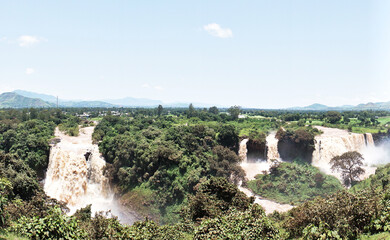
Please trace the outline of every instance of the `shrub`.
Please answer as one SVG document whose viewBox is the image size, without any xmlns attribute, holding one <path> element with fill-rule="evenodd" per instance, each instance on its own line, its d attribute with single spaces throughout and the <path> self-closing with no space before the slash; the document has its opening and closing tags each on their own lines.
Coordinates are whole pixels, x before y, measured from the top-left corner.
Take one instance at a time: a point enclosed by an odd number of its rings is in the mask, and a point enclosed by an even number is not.
<svg viewBox="0 0 390 240">
<path fill-rule="evenodd" d="M 244 212 L 233 210 L 228 215 L 220 215 L 214 218 L 203 220 L 195 230 L 194 235 L 194 239 L 280 239 L 281 237 L 279 231 L 267 217 L 266 217 L 264 212 L 259 205 L 256 204 Z"/>
<path fill-rule="evenodd" d="M 77 221 L 73 217 L 69 217 L 63 214 L 59 208 L 53 208 L 50 213 L 46 216 L 42 218 L 34 217 L 30 218 L 23 216 L 15 223 L 9 228 L 9 232 L 14 232 L 32 239 L 86 239 L 87 237 L 86 233 L 80 229 Z"/>
</svg>

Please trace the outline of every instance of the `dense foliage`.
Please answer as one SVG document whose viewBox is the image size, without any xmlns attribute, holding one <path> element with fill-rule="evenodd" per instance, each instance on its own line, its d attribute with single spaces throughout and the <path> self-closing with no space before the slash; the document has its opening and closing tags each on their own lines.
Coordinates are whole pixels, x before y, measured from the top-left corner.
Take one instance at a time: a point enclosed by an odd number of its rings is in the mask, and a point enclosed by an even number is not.
<svg viewBox="0 0 390 240">
<path fill-rule="evenodd" d="M 356 239 L 358 235 L 372 230 L 372 222 L 379 217 L 383 207 L 380 200 L 383 199 L 383 195 L 376 192 L 366 191 L 353 194 L 345 191 L 341 191 L 331 196 L 324 198 L 318 198 L 312 201 L 303 204 L 289 211 L 283 226 L 284 226 L 291 235 L 293 237 L 301 236 L 303 233 L 305 228 L 314 226 L 318 228 L 321 228 L 325 226 L 331 231 L 335 231 L 341 237 L 351 239 Z"/>
<path fill-rule="evenodd" d="M 180 205 L 185 199 L 187 193 L 194 193 L 194 186 L 199 183 L 202 177 L 217 176 L 229 179 L 232 175 L 234 182 L 243 179 L 244 175 L 243 171 L 238 165 L 239 159 L 236 152 L 238 141 L 238 134 L 234 126 L 228 125 L 217 126 L 198 124 L 190 125 L 186 124 L 178 125 L 170 118 L 141 118 L 131 119 L 112 116 L 107 116 L 98 125 L 93 136 L 99 143 L 100 149 L 107 162 L 111 164 L 107 171 L 115 183 L 119 185 L 124 192 L 132 190 L 139 187 L 152 190 L 155 197 L 155 202 L 158 208 L 165 209 L 169 205 Z"/>
<path fill-rule="evenodd" d="M 387 165 L 379 167 L 376 169 L 375 174 L 372 175 L 368 178 L 362 181 L 357 183 L 353 186 L 351 187 L 350 191 L 355 192 L 366 189 L 374 189 L 378 191 L 388 190 L 386 189 L 389 187 L 390 181 L 390 164 L 387 164 Z"/>
<path fill-rule="evenodd" d="M 268 199 L 272 199 L 278 202 L 296 205 L 305 201 L 313 199 L 317 196 L 325 196 L 342 189 L 342 185 L 340 184 L 339 180 L 334 177 L 323 174 L 318 169 L 307 164 L 283 162 L 274 164 L 270 169 L 270 172 L 266 174 L 260 174 L 256 176 L 256 180 L 249 181 L 248 186 L 253 192 Z"/>
<path fill-rule="evenodd" d="M 242 109 L 234 107 L 229 110 L 213 107 L 209 109 L 197 109 L 193 106 L 187 109 L 170 109 L 161 107 L 154 109 L 40 109 L 0 110 L 0 229 L 0 238 L 21 237 L 40 239 L 231 239 L 357 239 L 376 234 L 387 237 L 383 232 L 390 231 L 390 196 L 388 189 L 390 178 L 390 166 L 378 168 L 376 174 L 352 187 L 350 191 L 342 191 L 329 195 L 340 188 L 340 184 L 333 178 L 320 173 L 314 167 L 296 162 L 309 161 L 307 156 L 312 149 L 314 136 L 319 133 L 309 125 L 335 126 L 356 131 L 382 131 L 381 138 L 386 138 L 387 112 L 330 112 L 266 111 Z M 80 210 L 73 216 L 66 216 L 67 209 L 63 204 L 45 195 L 38 181 L 46 167 L 49 153 L 49 141 L 53 135 L 55 126 L 59 125 L 71 135 L 76 135 L 81 114 L 100 121 L 93 135 L 109 165 L 105 170 L 105 174 L 110 177 L 122 202 L 131 203 L 134 209 L 161 221 L 146 219 L 129 226 L 120 224 L 118 220 L 105 213 L 92 214 L 90 206 Z M 296 207 L 284 214 L 275 213 L 267 217 L 262 209 L 236 187 L 236 183 L 244 178 L 237 154 L 239 138 L 249 137 L 254 148 L 261 146 L 269 132 L 280 129 L 277 135 L 283 143 L 299 149 L 285 152 L 293 162 L 273 166 L 269 174 L 257 176 L 256 180 L 248 182 L 252 190 L 264 196 L 288 203 L 293 202 Z M 171 222 L 176 224 L 160 225 Z"/>
</svg>

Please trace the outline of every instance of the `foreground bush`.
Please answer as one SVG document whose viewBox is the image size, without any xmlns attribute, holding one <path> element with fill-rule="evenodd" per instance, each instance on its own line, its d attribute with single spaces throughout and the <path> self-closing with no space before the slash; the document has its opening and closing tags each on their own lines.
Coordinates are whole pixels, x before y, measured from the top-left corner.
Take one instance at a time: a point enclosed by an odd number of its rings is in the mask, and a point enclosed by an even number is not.
<svg viewBox="0 0 390 240">
<path fill-rule="evenodd" d="M 194 239 L 265 239 L 281 239 L 279 231 L 267 217 L 262 209 L 259 205 L 255 204 L 251 208 L 244 212 L 237 211 L 233 210 L 229 215 L 220 215 L 215 218 L 202 221 L 199 227 L 195 229 Z"/>
<path fill-rule="evenodd" d="M 29 218 L 23 216 L 15 223 L 9 228 L 10 232 L 13 232 L 27 237 L 31 239 L 86 239 L 87 237 L 86 233 L 79 227 L 78 222 L 73 217 L 69 217 L 63 214 L 59 208 L 53 208 L 49 215 L 42 218 L 35 217 Z"/>
<path fill-rule="evenodd" d="M 383 207 L 381 199 L 384 198 L 382 194 L 372 191 L 365 191 L 354 194 L 345 191 L 341 191 L 326 198 L 318 198 L 312 201 L 303 204 L 289 211 L 287 219 L 284 223 L 284 226 L 290 234 L 290 237 L 297 237 L 301 236 L 304 229 L 308 226 L 313 229 L 313 227 L 328 231 L 333 231 L 344 238 L 355 239 L 359 235 L 370 230 L 373 221 L 379 217 Z M 309 231 L 307 228 L 305 232 Z"/>
</svg>

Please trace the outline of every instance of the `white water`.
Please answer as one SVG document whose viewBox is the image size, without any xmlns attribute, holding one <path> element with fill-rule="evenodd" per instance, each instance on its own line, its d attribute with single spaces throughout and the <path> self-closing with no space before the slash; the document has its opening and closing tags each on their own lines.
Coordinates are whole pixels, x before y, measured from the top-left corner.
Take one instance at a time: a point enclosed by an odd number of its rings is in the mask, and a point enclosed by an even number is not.
<svg viewBox="0 0 390 240">
<path fill-rule="evenodd" d="M 369 166 L 376 166 L 383 165 L 389 163 L 390 163 L 390 141 L 386 141 L 377 146 L 372 145 L 365 148 L 361 152 L 365 160 L 365 163 Z"/>
<path fill-rule="evenodd" d="M 253 180 L 257 174 L 262 174 L 264 170 L 265 171 L 268 171 L 270 167 L 270 162 L 268 161 L 263 160 L 259 159 L 256 161 L 252 162 L 248 162 L 247 155 L 247 143 L 249 139 L 243 139 L 240 143 L 239 152 L 238 154 L 241 160 L 241 162 L 240 166 L 242 167 L 246 174 L 248 180 Z"/>
<path fill-rule="evenodd" d="M 275 149 L 274 146 L 276 146 L 276 150 L 277 156 L 274 151 L 272 157 L 267 160 L 268 161 L 263 160 L 259 160 L 256 162 L 248 162 L 247 155 L 247 145 L 248 139 L 243 139 L 240 143 L 239 151 L 239 155 L 242 161 L 240 166 L 244 169 L 247 179 L 251 180 L 255 179 L 255 176 L 259 174 L 263 174 L 264 172 L 268 172 L 271 165 L 270 160 L 271 159 L 279 159 L 279 155 L 277 152 L 277 139 L 275 138 L 275 134 L 270 134 L 273 138 L 271 144 L 273 149 Z M 254 196 L 255 198 L 255 202 L 263 207 L 266 213 L 267 214 L 272 213 L 275 211 L 281 212 L 285 212 L 289 210 L 294 207 L 292 205 L 284 204 L 277 203 L 277 202 L 265 199 L 258 195 L 253 194 L 250 190 L 241 186 L 241 182 L 237 187 L 249 197 Z M 271 138 L 268 135 L 267 139 Z M 274 139 L 276 140 L 276 145 L 274 140 Z M 268 147 L 268 141 L 267 144 Z M 268 153 L 267 156 L 268 159 Z"/>
<path fill-rule="evenodd" d="M 239 185 L 238 187 L 240 191 L 244 192 L 248 197 L 253 196 L 255 197 L 255 201 L 254 202 L 258 204 L 264 208 L 266 214 L 269 214 L 274 212 L 275 211 L 282 212 L 286 212 L 291 209 L 293 208 L 293 206 L 288 204 L 281 204 L 274 201 L 268 200 L 260 197 L 260 196 L 253 194 L 250 190 Z"/>
<path fill-rule="evenodd" d="M 322 171 L 327 174 L 332 175 L 340 179 L 341 179 L 340 173 L 331 171 L 330 160 L 334 157 L 342 154 L 349 151 L 356 151 L 361 153 L 365 159 L 363 168 L 365 169 L 365 174 L 359 177 L 362 180 L 366 178 L 370 175 L 375 173 L 376 167 L 372 166 L 371 162 L 375 162 L 372 159 L 372 154 L 377 155 L 376 151 L 379 149 L 375 145 L 371 134 L 367 133 L 365 138 L 365 134 L 350 133 L 345 130 L 316 126 L 320 130 L 324 133 L 315 137 L 316 142 L 315 145 L 315 151 L 313 152 L 312 165 L 318 167 Z M 372 149 L 369 152 L 368 149 Z"/>
<path fill-rule="evenodd" d="M 267 151 L 267 160 L 271 160 L 273 159 L 280 160 L 280 156 L 278 150 L 278 139 L 275 137 L 276 133 L 277 132 L 274 132 L 270 134 L 266 137 L 266 144 L 268 148 Z"/>
<path fill-rule="evenodd" d="M 86 206 L 92 203 L 91 209 L 93 213 L 111 210 L 112 215 L 118 216 L 121 222 L 126 223 L 132 223 L 136 219 L 130 214 L 126 214 L 120 209 L 120 205 L 115 201 L 114 196 L 110 189 L 108 180 L 103 174 L 103 169 L 106 163 L 100 153 L 97 145 L 92 143 L 92 134 L 95 127 L 88 127 L 80 130 L 80 135 L 77 137 L 71 137 L 63 134 L 57 128 L 55 134 L 61 141 L 51 148 L 49 163 L 44 186 L 44 189 L 47 195 L 61 201 L 65 202 L 70 210 L 69 214 L 73 214 L 76 210 Z M 88 151 L 91 153 L 87 162 L 85 155 Z"/>
</svg>

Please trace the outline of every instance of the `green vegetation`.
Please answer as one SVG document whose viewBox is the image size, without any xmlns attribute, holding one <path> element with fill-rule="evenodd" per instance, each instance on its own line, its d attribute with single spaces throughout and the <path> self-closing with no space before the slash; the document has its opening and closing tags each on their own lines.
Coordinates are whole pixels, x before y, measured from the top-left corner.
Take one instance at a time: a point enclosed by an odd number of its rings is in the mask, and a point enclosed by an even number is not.
<svg viewBox="0 0 390 240">
<path fill-rule="evenodd" d="M 193 187 L 204 177 L 217 176 L 228 178 L 232 175 L 235 182 L 244 178 L 243 170 L 238 165 L 239 159 L 236 153 L 238 146 L 238 137 L 236 128 L 231 125 L 209 126 L 201 124 L 187 125 L 174 125 L 173 118 L 163 117 L 156 119 L 148 117 L 129 119 L 112 116 L 107 116 L 97 126 L 93 135 L 95 141 L 101 141 L 99 145 L 102 153 L 109 165 L 108 170 L 114 182 L 118 184 L 123 195 L 132 190 L 146 189 L 141 192 L 153 192 L 154 197 L 151 209 L 160 209 L 163 219 L 173 213 L 168 211 L 178 209 L 167 206 L 180 205 L 185 201 L 187 193 L 194 193 Z M 168 221 L 173 221 L 177 218 L 173 218 Z"/>
<path fill-rule="evenodd" d="M 43 170 L 48 166 L 49 147 L 48 143 L 54 132 L 55 124 L 51 122 L 47 122 L 37 119 L 29 120 L 23 122 L 7 120 L 0 121 L 0 151 L 17 155 L 18 157 L 22 159 L 33 169 L 37 171 L 41 174 Z"/>
<path fill-rule="evenodd" d="M 351 187 L 350 191 L 355 192 L 357 192 L 366 189 L 374 189 L 380 191 L 384 191 L 390 182 L 390 164 L 387 164 L 387 165 L 379 167 L 376 169 L 375 174 L 372 175 L 368 178 L 362 181 L 357 183 L 353 186 Z"/>
<path fill-rule="evenodd" d="M 350 151 L 350 152 L 343 153 L 342 155 L 333 157 L 330 161 L 331 167 L 333 171 L 337 171 L 341 172 L 341 176 L 345 185 L 348 186 L 358 181 L 360 175 L 364 174 L 365 170 L 361 167 L 363 164 L 363 160 L 364 160 L 362 156 L 359 152 L 354 151 Z"/>
<path fill-rule="evenodd" d="M 5 93 L 0 94 L 0 108 L 20 108 L 33 107 L 37 108 L 52 107 L 55 105 L 36 98 L 31 98 L 22 96 L 13 92 L 7 92 Z"/>
<path fill-rule="evenodd" d="M 354 184 L 350 190 L 342 190 L 340 183 L 334 178 L 323 174 L 306 163 L 309 159 L 305 158 L 313 149 L 313 138 L 320 132 L 310 126 L 318 124 L 343 128 L 366 129 L 373 131 L 382 131 L 381 137 L 386 138 L 388 133 L 387 120 L 388 112 L 341 112 L 337 113 L 247 110 L 238 108 L 226 109 L 197 109 L 193 106 L 186 109 L 170 109 L 162 107 L 154 109 L 49 109 L 0 110 L 0 229 L 0 239 L 171 239 L 360 239 L 383 239 L 389 236 L 390 226 L 390 165 L 378 168 L 376 174 L 364 181 Z M 92 216 L 91 205 L 79 210 L 72 216 L 66 216 L 67 209 L 63 204 L 46 196 L 39 182 L 47 165 L 49 153 L 49 142 L 57 125 L 70 135 L 76 135 L 76 125 L 90 126 L 89 119 L 100 119 L 93 136 L 108 163 L 105 171 L 124 205 L 149 218 L 129 226 L 120 224 L 116 218 L 110 218 L 104 211 Z M 248 186 L 258 194 L 285 203 L 292 203 L 297 206 L 285 214 L 276 213 L 266 216 L 262 208 L 238 189 L 236 183 L 244 178 L 237 152 L 240 137 L 249 137 L 254 148 L 261 146 L 269 132 L 279 130 L 277 136 L 280 140 L 281 155 L 289 156 L 293 162 L 273 166 L 269 174 L 257 176 L 256 180 L 248 182 Z M 283 144 L 293 146 L 294 151 L 283 150 Z M 239 111 L 249 118 L 237 118 Z M 82 120 L 77 116 L 90 117 Z"/>
<path fill-rule="evenodd" d="M 376 219 L 380 218 L 381 212 L 385 209 L 382 204 L 382 200 L 386 197 L 384 195 L 376 192 L 365 191 L 354 194 L 345 191 L 341 191 L 333 195 L 325 198 L 318 198 L 314 200 L 298 206 L 287 213 L 282 226 L 290 233 L 290 237 L 298 237 L 305 233 L 311 232 L 313 238 L 318 232 L 328 234 L 332 231 L 334 236 L 338 236 L 349 239 L 354 239 L 361 234 L 367 232 L 376 232 L 376 228 L 374 223 Z M 313 228 L 317 230 L 312 233 Z"/>
<path fill-rule="evenodd" d="M 80 119 L 79 119 L 76 117 L 72 116 L 68 118 L 60 124 L 58 126 L 60 131 L 61 131 L 70 136 L 78 136 L 79 134 L 79 129 Z"/>
<path fill-rule="evenodd" d="M 299 127 L 301 128 L 283 130 L 282 128 L 279 129 L 275 136 L 278 140 L 278 150 L 281 158 L 285 160 L 290 160 L 288 161 L 299 159 L 305 162 L 311 163 L 312 159 L 312 154 L 315 149 L 314 144 L 314 138 L 316 133 L 318 133 L 318 130 L 314 128 L 307 128 Z"/>
<path fill-rule="evenodd" d="M 248 186 L 253 192 L 268 199 L 271 199 L 281 203 L 286 203 L 296 205 L 315 198 L 317 196 L 325 196 L 342 189 L 342 186 L 336 177 L 326 175 L 322 173 L 316 168 L 304 163 L 288 162 L 284 162 L 282 163 L 275 163 L 271 168 L 269 174 L 260 174 L 256 176 L 256 180 L 249 181 Z"/>
</svg>

